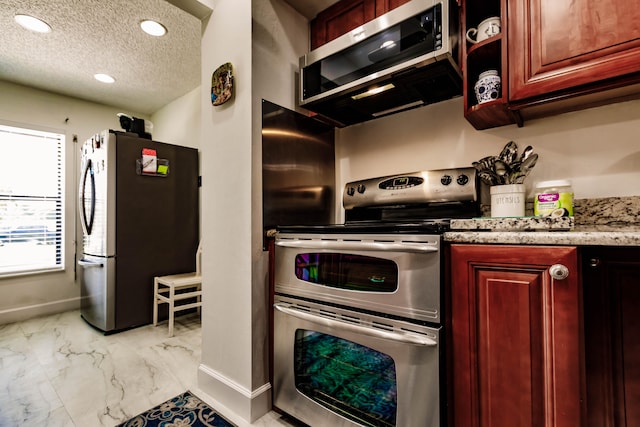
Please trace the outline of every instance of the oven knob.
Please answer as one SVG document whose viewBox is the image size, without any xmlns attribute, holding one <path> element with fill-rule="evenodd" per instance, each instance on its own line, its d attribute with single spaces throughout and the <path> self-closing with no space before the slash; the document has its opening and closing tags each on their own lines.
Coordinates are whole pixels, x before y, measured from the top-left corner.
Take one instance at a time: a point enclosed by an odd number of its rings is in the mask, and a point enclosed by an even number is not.
<svg viewBox="0 0 640 427">
<path fill-rule="evenodd" d="M 449 175 L 445 175 L 441 177 L 441 181 L 442 185 L 450 185 L 452 181 L 452 177 Z"/>
<path fill-rule="evenodd" d="M 364 184 L 359 184 L 357 187 L 357 192 L 361 194 L 365 192 L 366 188 Z"/>
<path fill-rule="evenodd" d="M 348 196 L 352 196 L 355 194 L 355 190 L 354 187 L 348 187 L 346 191 L 346 192 Z"/>
<path fill-rule="evenodd" d="M 463 174 L 461 174 L 457 179 L 457 183 L 460 185 L 464 185 L 468 183 L 469 182 L 469 178 L 467 175 Z"/>
</svg>

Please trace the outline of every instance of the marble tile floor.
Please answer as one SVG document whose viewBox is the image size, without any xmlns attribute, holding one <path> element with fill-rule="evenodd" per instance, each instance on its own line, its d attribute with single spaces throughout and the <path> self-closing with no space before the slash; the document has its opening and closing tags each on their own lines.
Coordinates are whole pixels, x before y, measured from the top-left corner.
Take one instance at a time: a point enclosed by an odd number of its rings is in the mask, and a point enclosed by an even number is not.
<svg viewBox="0 0 640 427">
<path fill-rule="evenodd" d="M 251 425 L 216 402 L 197 387 L 197 369 L 200 362 L 201 334 L 199 315 L 182 316 L 176 321 L 174 337 L 168 338 L 166 323 L 161 323 L 157 328 L 150 325 L 115 334 L 105 336 L 86 324 L 77 310 L 0 326 L 0 427 L 32 426 L 73 427 L 109 427 L 114 426 L 189 389 L 239 427 L 291 426 L 288 422 L 272 411 Z"/>
</svg>

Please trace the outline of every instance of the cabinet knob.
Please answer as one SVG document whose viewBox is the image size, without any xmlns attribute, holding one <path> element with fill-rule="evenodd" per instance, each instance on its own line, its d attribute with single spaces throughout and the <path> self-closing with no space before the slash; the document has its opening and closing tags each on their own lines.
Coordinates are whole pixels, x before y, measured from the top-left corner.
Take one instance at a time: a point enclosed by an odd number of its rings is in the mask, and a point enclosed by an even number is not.
<svg viewBox="0 0 640 427">
<path fill-rule="evenodd" d="M 550 267 L 549 272 L 552 278 L 556 280 L 562 280 L 566 279 L 569 275 L 569 269 L 565 266 L 561 264 L 555 264 Z"/>
<path fill-rule="evenodd" d="M 589 263 L 590 267 L 595 268 L 599 267 L 601 262 L 599 258 L 591 258 L 589 261 Z"/>
</svg>

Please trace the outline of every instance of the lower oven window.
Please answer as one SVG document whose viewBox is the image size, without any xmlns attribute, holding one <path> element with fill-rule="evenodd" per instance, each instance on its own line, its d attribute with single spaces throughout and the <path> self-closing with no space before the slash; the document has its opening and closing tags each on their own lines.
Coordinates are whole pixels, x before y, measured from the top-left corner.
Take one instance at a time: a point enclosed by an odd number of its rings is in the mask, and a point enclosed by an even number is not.
<svg viewBox="0 0 640 427">
<path fill-rule="evenodd" d="M 295 274 L 298 279 L 308 282 L 348 290 L 379 292 L 386 292 L 391 293 L 397 291 L 398 275 L 398 268 L 396 263 L 391 260 L 366 256 L 340 253 L 305 253 L 296 255 L 295 264 Z"/>
<path fill-rule="evenodd" d="M 296 332 L 295 349 L 295 383 L 298 390 L 314 401 L 340 415 L 366 426 L 396 426 L 397 397 L 396 368 L 393 359 L 388 355 L 350 341 L 333 336 L 299 328 Z"/>
</svg>

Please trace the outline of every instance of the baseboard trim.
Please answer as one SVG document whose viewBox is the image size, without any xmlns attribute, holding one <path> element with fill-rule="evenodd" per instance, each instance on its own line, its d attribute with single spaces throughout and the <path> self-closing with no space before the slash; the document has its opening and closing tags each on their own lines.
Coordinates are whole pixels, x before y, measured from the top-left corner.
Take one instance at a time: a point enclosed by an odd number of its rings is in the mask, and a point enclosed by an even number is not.
<svg viewBox="0 0 640 427">
<path fill-rule="evenodd" d="M 248 389 L 204 364 L 200 364 L 198 370 L 198 387 L 214 399 L 247 421 L 252 423 L 266 414 L 271 410 L 271 384 L 267 383 L 253 390 Z"/>
<path fill-rule="evenodd" d="M 73 310 L 80 309 L 81 299 L 80 297 L 73 298 L 26 306 L 3 310 L 0 310 L 0 324 L 7 324 L 30 319 L 42 316 L 60 313 Z"/>
</svg>

